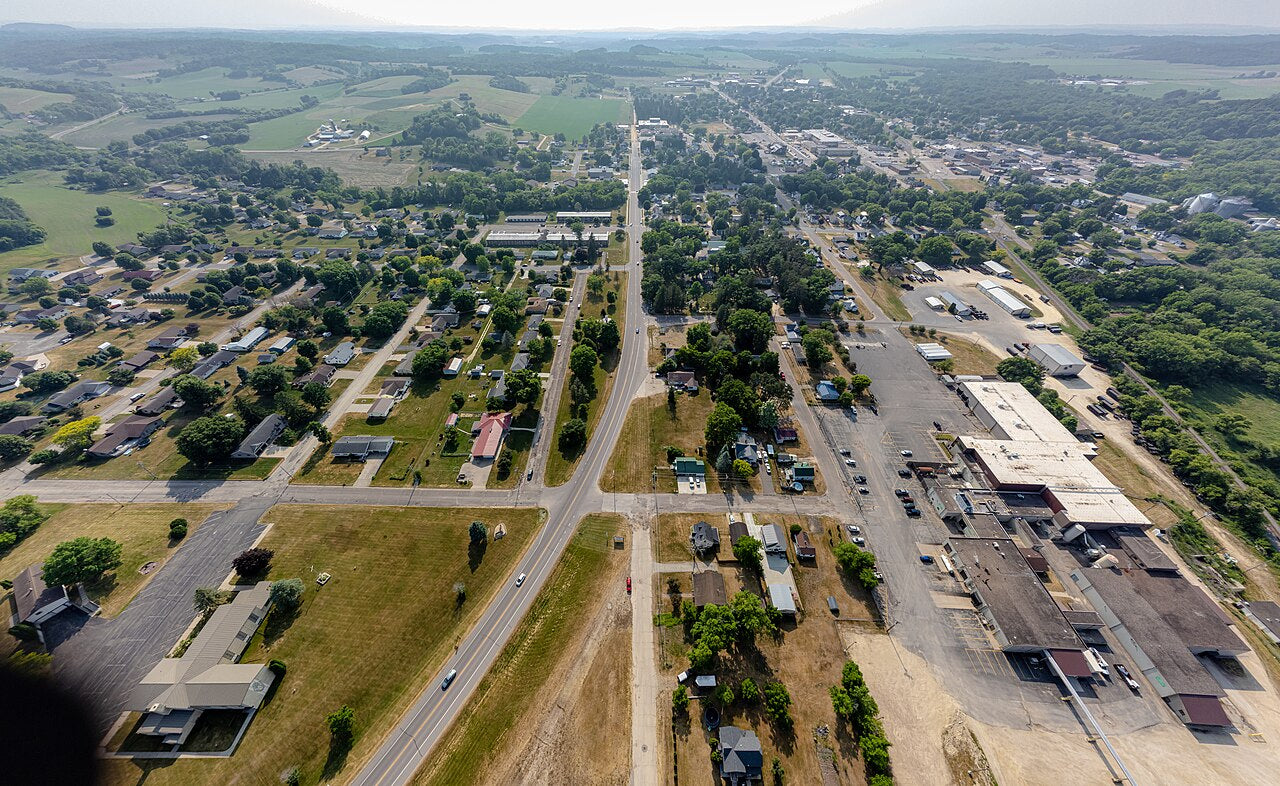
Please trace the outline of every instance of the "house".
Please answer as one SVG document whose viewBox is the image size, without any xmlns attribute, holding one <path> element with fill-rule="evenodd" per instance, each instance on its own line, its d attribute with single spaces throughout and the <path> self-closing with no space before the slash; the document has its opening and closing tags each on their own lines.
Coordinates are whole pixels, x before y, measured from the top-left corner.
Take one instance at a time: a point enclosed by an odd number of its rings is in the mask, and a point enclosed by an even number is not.
<svg viewBox="0 0 1280 786">
<path fill-rule="evenodd" d="M 540 314 L 545 314 L 548 309 L 548 303 L 547 299 L 539 297 L 528 298 L 525 310 L 525 315 Z"/>
<path fill-rule="evenodd" d="M 393 375 L 399 377 L 408 377 L 412 376 L 413 361 L 419 351 L 417 349 L 406 354 L 393 371 Z"/>
<path fill-rule="evenodd" d="M 106 393 L 111 387 L 110 383 L 103 381 L 82 381 L 56 394 L 46 402 L 42 408 L 44 412 L 52 414 L 62 412 L 88 400 Z"/>
<path fill-rule="evenodd" d="M 17 387 L 21 382 L 24 375 L 21 371 L 11 366 L 0 371 L 0 392 L 11 390 Z"/>
<path fill-rule="evenodd" d="M 259 708 L 277 676 L 266 664 L 242 664 L 236 663 L 265 617 L 270 601 L 270 582 L 263 581 L 249 589 L 238 592 L 234 600 L 216 609 L 180 658 L 164 658 L 142 679 L 132 692 L 129 709 L 145 714 L 136 733 L 161 737 L 166 744 L 175 745 L 184 742 L 205 710 L 222 709 L 252 710 Z"/>
<path fill-rule="evenodd" d="M 140 270 L 126 271 L 122 274 L 121 279 L 126 281 L 141 280 L 148 282 L 154 282 L 164 275 L 163 270 L 153 269 L 142 269 Z"/>
<path fill-rule="evenodd" d="M 120 362 L 120 367 L 136 372 L 142 369 L 161 357 L 158 353 L 146 350 L 139 352 L 127 359 Z"/>
<path fill-rule="evenodd" d="M 511 425 L 512 417 L 511 413 L 493 413 L 485 412 L 472 427 L 472 434 L 475 439 L 471 453 L 472 459 L 492 459 L 497 456 L 504 438 Z"/>
<path fill-rule="evenodd" d="M 759 738 L 753 731 L 741 729 L 733 726 L 721 726 L 718 733 L 721 777 L 731 786 L 737 786 L 761 780 L 763 775 L 763 754 Z"/>
<path fill-rule="evenodd" d="M 442 372 L 444 376 L 451 377 L 455 377 L 460 373 L 462 365 L 462 358 L 458 357 L 455 357 L 451 359 Z"/>
<path fill-rule="evenodd" d="M 351 249 L 345 248 L 331 248 L 326 251 L 325 257 L 330 260 L 337 259 L 348 259 L 351 254 Z"/>
<path fill-rule="evenodd" d="M 19 267 L 9 271 L 9 277 L 11 284 L 18 284 L 37 277 L 51 279 L 58 275 L 58 271 L 54 270 L 45 270 Z"/>
<path fill-rule="evenodd" d="M 792 589 L 788 584 L 767 584 L 770 604 L 784 616 L 795 617 L 798 611 Z"/>
<path fill-rule="evenodd" d="M 23 416 L 16 417 L 0 425 L 0 435 L 12 435 L 23 436 L 40 428 L 47 422 L 47 418 L 40 416 Z"/>
<path fill-rule="evenodd" d="M 356 351 L 354 343 L 349 341 L 344 341 L 334 347 L 332 351 L 323 357 L 323 362 L 331 366 L 342 367 L 348 364 L 354 358 Z"/>
<path fill-rule="evenodd" d="M 397 401 L 403 399 L 408 392 L 411 384 L 409 380 L 405 379 L 393 379 L 384 381 L 381 387 L 380 395 L 389 396 Z"/>
<path fill-rule="evenodd" d="M 486 400 L 495 400 L 500 399 L 505 401 L 506 397 L 507 384 L 505 372 L 501 370 L 496 370 L 495 384 L 491 386 L 486 395 Z"/>
<path fill-rule="evenodd" d="M 816 560 L 816 550 L 806 532 L 801 531 L 795 534 L 795 547 L 797 558 L 804 560 Z"/>
<path fill-rule="evenodd" d="M 268 347 L 268 351 L 277 355 L 281 355 L 288 351 L 296 342 L 296 339 L 289 336 L 284 336 Z"/>
<path fill-rule="evenodd" d="M 144 259 L 152 255 L 151 248 L 137 244 L 128 243 L 117 246 L 117 252 L 126 253 L 139 259 Z"/>
<path fill-rule="evenodd" d="M 786 545 L 785 536 L 782 529 L 779 525 L 766 523 L 762 525 L 760 529 L 762 542 L 765 553 L 785 554 L 787 549 Z"/>
<path fill-rule="evenodd" d="M 397 400 L 391 396 L 379 395 L 374 401 L 367 411 L 367 420 L 379 420 L 387 418 L 390 414 Z"/>
<path fill-rule="evenodd" d="M 252 297 L 243 286 L 235 285 L 222 294 L 222 301 L 225 306 L 234 306 L 252 303 Z"/>
<path fill-rule="evenodd" d="M 791 475 L 794 482 L 813 484 L 816 479 L 816 471 L 812 464 L 805 462 L 796 462 L 791 469 Z"/>
<path fill-rule="evenodd" d="M 758 465 L 759 461 L 759 446 L 755 439 L 747 433 L 741 433 L 734 445 L 734 456 L 735 460 L 743 460 L 754 466 Z"/>
<path fill-rule="evenodd" d="M 291 255 L 294 260 L 298 260 L 307 259 L 319 253 L 320 249 L 315 247 L 298 247 L 293 250 Z"/>
<path fill-rule="evenodd" d="M 96 442 L 87 449 L 86 453 L 93 458 L 104 459 L 119 455 L 129 449 L 145 442 L 164 422 L 158 417 L 151 417 L 139 415 L 133 415 L 110 427 L 103 438 Z"/>
<path fill-rule="evenodd" d="M 692 527 L 690 538 L 691 545 L 695 554 L 701 556 L 708 552 L 713 553 L 718 551 L 720 546 L 720 536 L 717 528 L 704 521 L 700 521 Z"/>
<path fill-rule="evenodd" d="M 698 391 L 698 386 L 695 373 L 691 371 L 672 371 L 667 373 L 666 378 L 666 382 L 668 386 L 678 390 L 687 391 Z"/>
<path fill-rule="evenodd" d="M 68 286 L 85 286 L 93 284 L 103 280 L 103 276 L 95 271 L 89 270 L 81 270 L 70 273 L 62 279 L 62 283 Z"/>
<path fill-rule="evenodd" d="M 798 441 L 798 433 L 796 429 L 789 427 L 778 426 L 773 428 L 774 440 L 775 443 L 781 444 Z"/>
<path fill-rule="evenodd" d="M 321 364 L 307 374 L 294 381 L 293 386 L 299 389 L 312 382 L 316 382 L 328 387 L 332 382 L 336 374 L 337 369 L 326 364 Z"/>
<path fill-rule="evenodd" d="M 232 363 L 238 355 L 228 349 L 221 349 L 202 361 L 194 367 L 190 373 L 201 380 L 206 380 L 218 371 Z"/>
<path fill-rule="evenodd" d="M 695 607 L 700 610 L 708 605 L 724 606 L 727 602 L 727 593 L 723 575 L 717 571 L 710 570 L 693 573 L 693 598 Z"/>
<path fill-rule="evenodd" d="M 138 406 L 135 410 L 139 415 L 159 415 L 169 408 L 178 406 L 182 403 L 171 386 L 165 386 L 157 394 Z"/>
<path fill-rule="evenodd" d="M 525 352 L 518 352 L 513 360 L 510 368 L 513 372 L 527 369 L 529 365 L 530 357 L 529 353 Z"/>
<path fill-rule="evenodd" d="M 43 580 L 43 564 L 36 564 L 28 567 L 13 579 L 12 593 L 15 612 L 11 624 L 29 623 L 37 626 L 73 605 L 64 586 L 48 587 Z"/>
<path fill-rule="evenodd" d="M 839 401 L 840 397 L 840 393 L 833 383 L 829 380 L 820 380 L 816 386 L 816 395 L 819 401 L 830 403 Z"/>
<path fill-rule="evenodd" d="M 393 437 L 382 437 L 356 435 L 341 437 L 333 443 L 330 453 L 334 459 L 343 459 L 364 461 L 371 455 L 387 455 L 392 449 L 394 442 Z"/>
<path fill-rule="evenodd" d="M 749 536 L 749 532 L 745 521 L 735 517 L 730 517 L 729 526 L 730 541 L 731 545 L 737 543 L 740 538 Z"/>
<path fill-rule="evenodd" d="M 252 460 L 256 458 L 284 432 L 287 423 L 283 416 L 273 412 L 265 418 L 245 437 L 237 448 L 230 456 L 234 459 Z"/>
<path fill-rule="evenodd" d="M 180 326 L 174 326 L 166 329 L 161 333 L 148 341 L 147 348 L 155 350 L 164 351 L 170 350 L 176 348 L 185 342 L 187 338 L 187 331 L 186 327 Z"/>
</svg>

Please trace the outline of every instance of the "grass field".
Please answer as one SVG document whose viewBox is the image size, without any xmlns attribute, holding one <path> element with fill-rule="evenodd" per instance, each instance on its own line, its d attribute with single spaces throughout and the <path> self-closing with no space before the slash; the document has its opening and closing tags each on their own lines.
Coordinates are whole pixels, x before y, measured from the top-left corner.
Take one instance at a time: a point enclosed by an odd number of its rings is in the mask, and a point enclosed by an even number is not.
<svg viewBox="0 0 1280 786">
<path fill-rule="evenodd" d="M 620 573 L 627 563 L 627 551 L 609 548 L 610 539 L 622 526 L 621 518 L 604 514 L 585 517 L 547 584 L 448 734 L 443 738 L 414 780 L 414 784 L 461 784 L 541 780 L 538 773 L 525 770 L 520 737 L 537 733 L 538 719 L 548 713 L 548 698 L 577 687 L 582 700 L 567 702 L 567 713 L 587 726 L 580 735 L 571 732 L 569 718 L 561 717 L 555 725 L 562 736 L 577 742 L 578 748 L 621 774 L 627 772 L 629 739 L 625 732 L 630 703 L 625 700 L 629 662 L 625 651 L 597 652 L 596 663 L 608 667 L 602 679 L 593 668 L 585 686 L 566 686 L 562 673 L 576 667 L 585 639 L 591 634 L 603 600 L 619 594 L 620 584 L 607 576 Z M 599 767 L 586 767 L 581 757 L 556 748 L 556 777 L 563 782 L 610 782 Z M 517 768 L 510 780 L 499 777 L 505 766 Z M 629 636 L 622 636 L 622 645 L 629 644 Z"/>
<path fill-rule="evenodd" d="M 967 339 L 954 336 L 943 333 L 939 333 L 935 340 L 941 342 L 952 355 L 952 372 L 958 374 L 968 374 L 991 375 L 996 373 L 996 366 L 1003 358 L 994 354 L 984 347 Z M 904 331 L 905 335 L 917 342 L 922 341 L 921 337 L 913 337 Z"/>
<path fill-rule="evenodd" d="M 594 378 L 597 395 L 588 405 L 587 424 L 589 441 L 592 436 L 610 394 L 614 378 L 613 371 L 621 352 L 620 346 L 613 356 L 607 359 L 604 365 L 597 365 L 594 372 Z M 586 293 L 580 314 L 585 317 L 600 318 L 600 308 L 605 308 L 608 291 L 617 292 L 617 300 L 610 314 L 623 316 L 626 312 L 626 274 L 615 273 L 609 277 L 603 297 Z M 567 454 L 561 451 L 557 442 L 549 452 L 545 475 L 545 483 L 552 486 L 564 484 L 572 475 L 582 454 L 582 450 Z M 571 398 L 569 394 L 570 375 L 566 374 L 554 426 L 549 436 L 557 435 L 559 426 L 570 419 Z M 627 334 L 632 327 L 622 324 L 622 342 L 634 337 Z"/>
<path fill-rule="evenodd" d="M 651 474 L 655 466 L 667 467 L 665 445 L 679 447 L 689 456 L 696 456 L 698 448 L 703 445 L 706 419 L 713 406 L 709 392 L 704 390 L 694 395 L 678 394 L 675 415 L 668 409 L 666 393 L 636 400 L 632 405 L 622 429 L 612 457 L 601 479 L 601 487 L 607 491 L 634 493 L 650 492 L 651 488 Z M 669 471 L 659 471 L 659 490 L 672 493 L 675 489 L 674 478 Z M 719 492 L 719 479 L 713 470 L 706 478 L 708 493 Z"/>
<path fill-rule="evenodd" d="M 145 563 L 156 562 L 162 564 L 175 552 L 180 543 L 171 543 L 168 534 L 168 523 L 177 517 L 186 518 L 189 523 L 188 539 L 209 514 L 230 505 L 194 504 L 135 504 L 126 506 L 110 504 L 47 504 L 40 507 L 54 513 L 47 521 L 0 560 L 0 577 L 11 579 L 29 565 L 43 561 L 57 544 L 78 537 L 108 537 L 122 544 L 122 565 L 102 580 L 86 588 L 91 599 L 102 605 L 103 616 L 112 617 L 120 613 L 155 573 L 142 574 L 138 571 Z"/>
<path fill-rule="evenodd" d="M 515 125 L 528 130 L 549 134 L 563 133 L 569 140 L 584 137 L 595 124 L 610 122 L 626 122 L 629 110 L 627 103 L 619 99 L 590 99 L 559 96 L 542 96 L 515 121 Z"/>
<path fill-rule="evenodd" d="M 870 278 L 860 275 L 860 282 L 864 290 L 868 292 L 879 307 L 890 320 L 901 321 L 911 320 L 910 312 L 902 301 L 900 293 L 901 289 L 893 282 L 879 275 Z"/>
<path fill-rule="evenodd" d="M 19 114 L 36 111 L 52 104 L 71 100 L 69 95 L 24 88 L 0 86 L 0 105 L 10 113 Z"/>
<path fill-rule="evenodd" d="M 61 139 L 67 143 L 83 147 L 100 148 L 115 140 L 131 140 L 136 134 L 152 129 L 175 125 L 182 122 L 182 118 L 148 119 L 143 113 L 118 115 L 67 134 Z M 216 121 L 234 119 L 235 115 L 231 113 L 220 113 L 200 117 L 202 121 Z M 207 108 L 214 108 L 211 103 Z"/>
<path fill-rule="evenodd" d="M 0 273 L 19 266 L 32 266 L 49 259 L 92 253 L 91 244 L 99 240 L 113 244 L 136 241 L 136 232 L 153 230 L 164 221 L 164 214 L 158 202 L 144 200 L 122 192 L 95 194 L 64 188 L 58 175 L 47 172 L 30 172 L 0 181 L 0 196 L 10 197 L 19 203 L 32 221 L 45 229 L 47 236 L 45 242 L 0 254 Z M 96 206 L 106 206 L 112 209 L 116 225 L 106 228 L 95 227 Z"/>
<path fill-rule="evenodd" d="M 500 584 L 504 583 L 544 516 L 540 510 L 382 508 L 286 505 L 273 508 L 263 518 L 273 524 L 261 545 L 276 552 L 269 579 L 301 577 L 308 588 L 295 619 L 268 619 L 242 657 L 243 663 L 283 659 L 289 669 L 278 689 L 257 715 L 235 755 L 229 759 L 138 762 L 112 760 L 105 764 L 106 782 L 120 784 L 227 784 L 252 773 L 252 782 L 273 783 L 288 767 L 299 766 L 303 783 L 346 781 L 376 748 L 405 707 L 450 654 L 458 637 L 472 625 Z M 330 758 L 324 715 L 345 703 L 355 710 L 356 743 L 349 755 Z M 507 536 L 489 544 L 482 557 L 468 556 L 467 524 L 476 519 L 506 526 Z M 464 581 L 467 600 L 457 605 L 453 585 Z M 322 589 L 313 582 L 319 570 L 334 576 Z"/>
<path fill-rule="evenodd" d="M 219 67 L 213 67 L 159 79 L 120 79 L 121 84 L 139 92 L 165 94 L 178 99 L 187 99 L 195 97 L 208 97 L 210 93 L 214 93 L 229 90 L 238 90 L 246 92 L 271 88 L 280 86 L 279 82 L 266 82 L 258 77 L 248 77 L 240 79 L 233 79 L 227 76 L 231 69 Z"/>
</svg>

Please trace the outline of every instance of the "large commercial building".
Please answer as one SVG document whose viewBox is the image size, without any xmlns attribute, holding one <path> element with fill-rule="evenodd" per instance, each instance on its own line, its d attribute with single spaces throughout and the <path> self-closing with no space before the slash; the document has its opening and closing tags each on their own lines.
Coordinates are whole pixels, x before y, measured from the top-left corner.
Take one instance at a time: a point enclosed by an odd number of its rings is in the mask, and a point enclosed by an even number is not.
<svg viewBox="0 0 1280 786">
<path fill-rule="evenodd" d="M 1073 444 L 1080 450 L 1088 452 L 1089 446 L 1082 443 L 1029 393 L 1020 383 L 987 380 L 960 383 L 960 394 L 978 419 L 997 439 L 1012 440 L 1032 440 L 1044 442 L 1061 442 Z"/>
</svg>

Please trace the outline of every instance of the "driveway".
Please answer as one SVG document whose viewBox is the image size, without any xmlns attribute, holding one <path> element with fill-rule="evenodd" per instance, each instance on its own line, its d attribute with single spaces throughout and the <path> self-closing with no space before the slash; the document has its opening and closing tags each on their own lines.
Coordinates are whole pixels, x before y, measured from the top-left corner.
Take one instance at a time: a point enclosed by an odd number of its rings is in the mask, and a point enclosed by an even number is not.
<svg viewBox="0 0 1280 786">
<path fill-rule="evenodd" d="M 53 655 L 54 676 L 74 694 L 90 704 L 100 731 L 104 733 L 126 707 L 132 688 L 160 659 L 168 655 L 194 617 L 192 599 L 195 588 L 220 585 L 229 573 L 231 558 L 252 545 L 265 527 L 257 522 L 275 500 L 271 498 L 253 497 L 242 500 L 236 507 L 210 516 L 116 619 L 99 618 L 87 619 L 80 613 L 69 612 L 47 631 L 48 645 Z"/>
</svg>

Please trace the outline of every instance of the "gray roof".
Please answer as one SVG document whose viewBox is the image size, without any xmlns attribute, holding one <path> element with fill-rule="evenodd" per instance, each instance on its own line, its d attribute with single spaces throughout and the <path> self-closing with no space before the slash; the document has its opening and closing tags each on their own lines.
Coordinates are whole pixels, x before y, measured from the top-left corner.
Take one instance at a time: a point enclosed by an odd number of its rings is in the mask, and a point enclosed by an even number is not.
<svg viewBox="0 0 1280 786">
<path fill-rule="evenodd" d="M 164 658 L 135 686 L 129 707 L 136 711 L 164 714 L 200 708 L 231 707 L 253 708 L 260 705 L 275 676 L 265 665 L 236 663 L 265 616 L 270 594 L 270 582 L 260 582 L 252 588 L 240 591 L 231 603 L 218 607 L 180 658 Z"/>
<path fill-rule="evenodd" d="M 36 564 L 28 567 L 13 580 L 12 592 L 18 621 L 23 623 L 37 611 L 53 603 L 58 602 L 67 597 L 65 587 L 48 587 L 43 580 L 43 564 Z"/>
<path fill-rule="evenodd" d="M 338 458 L 358 458 L 363 459 L 371 454 L 382 454 L 389 453 L 394 442 L 392 437 L 355 435 L 341 437 L 332 444 L 331 455 Z"/>
<path fill-rule="evenodd" d="M 40 427 L 48 420 L 46 417 L 33 415 L 16 417 L 7 422 L 0 425 L 0 435 L 20 435 Z"/>
<path fill-rule="evenodd" d="M 733 726 L 723 726 L 718 730 L 722 760 L 720 767 L 722 776 L 729 778 L 757 779 L 761 777 L 763 769 L 763 754 L 759 738 L 753 731 L 741 729 Z"/>
<path fill-rule="evenodd" d="M 720 538 L 718 529 L 703 520 L 693 526 L 690 538 L 694 551 L 699 552 L 718 549 L 720 544 Z"/>
<path fill-rule="evenodd" d="M 244 439 L 232 454 L 232 458 L 256 458 L 283 432 L 287 424 L 283 416 L 277 413 L 272 413 L 262 420 Z"/>
<path fill-rule="evenodd" d="M 386 395 L 380 395 L 375 400 L 368 410 L 367 415 L 368 419 L 382 419 L 389 416 L 393 408 L 396 401 L 393 397 Z"/>
<path fill-rule="evenodd" d="M 797 609 L 790 587 L 784 584 L 769 584 L 767 587 L 769 594 L 771 604 L 781 612 L 792 614 L 796 613 Z"/>
<path fill-rule="evenodd" d="M 335 346 L 330 352 L 324 356 L 323 360 L 325 364 L 337 366 L 345 365 L 351 361 L 355 354 L 355 346 L 353 342 L 348 341 L 344 341 Z"/>
<path fill-rule="evenodd" d="M 140 414 L 146 414 L 155 415 L 161 413 L 179 398 L 171 386 L 166 386 L 150 398 L 138 406 L 135 410 Z"/>
</svg>

